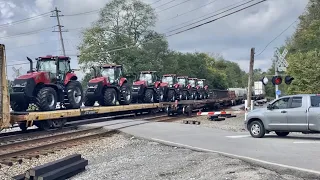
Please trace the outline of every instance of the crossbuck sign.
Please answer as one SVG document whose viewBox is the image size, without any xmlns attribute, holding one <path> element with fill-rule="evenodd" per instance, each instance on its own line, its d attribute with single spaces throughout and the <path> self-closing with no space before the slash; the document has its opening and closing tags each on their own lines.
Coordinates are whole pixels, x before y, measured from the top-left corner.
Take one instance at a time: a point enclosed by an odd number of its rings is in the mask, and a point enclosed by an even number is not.
<svg viewBox="0 0 320 180">
<path fill-rule="evenodd" d="M 286 71 L 286 70 L 288 66 L 288 62 L 286 61 L 285 56 L 287 55 L 288 51 L 289 50 L 285 49 L 284 50 L 281 55 L 280 53 L 277 49 L 276 54 L 277 58 L 278 56 L 276 63 L 278 73 L 279 72 L 281 72 Z"/>
</svg>

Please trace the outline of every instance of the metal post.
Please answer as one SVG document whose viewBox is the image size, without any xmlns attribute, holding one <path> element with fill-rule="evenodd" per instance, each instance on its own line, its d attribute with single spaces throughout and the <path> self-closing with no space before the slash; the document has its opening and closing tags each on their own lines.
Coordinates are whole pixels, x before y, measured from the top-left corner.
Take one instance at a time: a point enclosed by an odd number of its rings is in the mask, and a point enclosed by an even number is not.
<svg viewBox="0 0 320 180">
<path fill-rule="evenodd" d="M 7 72 L 6 65 L 6 60 L 5 49 L 5 45 L 1 44 L 0 45 L 0 131 L 1 129 L 10 127 L 10 98 L 8 90 Z"/>
<path fill-rule="evenodd" d="M 275 76 L 278 76 L 278 63 L 277 65 L 278 61 L 278 57 L 276 55 L 276 58 L 274 62 L 275 70 Z M 279 94 L 278 96 L 277 92 L 279 89 L 278 85 L 275 85 L 275 92 L 276 98 L 277 100 L 279 98 Z"/>
<path fill-rule="evenodd" d="M 65 27 L 60 24 L 60 19 L 59 17 L 64 15 L 59 15 L 59 12 L 62 12 L 58 10 L 57 6 L 54 11 L 55 12 L 55 16 L 50 16 L 52 17 L 56 17 L 57 19 L 57 21 L 58 25 L 57 25 L 59 30 L 57 31 L 52 31 L 55 32 L 59 32 L 61 44 L 62 49 L 64 57 L 65 56 L 66 56 L 65 48 L 64 46 L 64 42 L 62 34 L 62 32 L 66 32 L 67 31 L 62 31 L 62 27 Z"/>
<path fill-rule="evenodd" d="M 254 58 L 255 48 L 251 48 L 250 63 L 249 70 L 248 85 L 248 90 L 247 101 L 248 99 L 247 104 L 248 109 L 251 105 L 252 89 L 252 84 L 253 72 L 254 62 Z"/>
</svg>

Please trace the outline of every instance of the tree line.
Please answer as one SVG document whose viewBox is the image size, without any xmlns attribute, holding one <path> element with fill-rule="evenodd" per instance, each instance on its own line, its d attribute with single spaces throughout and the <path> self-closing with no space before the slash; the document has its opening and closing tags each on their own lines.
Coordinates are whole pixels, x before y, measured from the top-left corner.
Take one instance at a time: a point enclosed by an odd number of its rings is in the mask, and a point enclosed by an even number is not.
<svg viewBox="0 0 320 180">
<path fill-rule="evenodd" d="M 121 64 L 127 74 L 137 73 L 144 70 L 154 70 L 159 72 L 159 74 L 174 73 L 181 75 L 186 75 L 190 77 L 205 78 L 210 88 L 217 89 L 225 89 L 229 87 L 247 87 L 247 76 L 246 72 L 242 70 L 237 63 L 225 60 L 222 56 L 201 52 L 183 53 L 169 49 L 168 41 L 166 40 L 165 36 L 153 30 L 157 20 L 157 16 L 154 10 L 150 5 L 137 0 L 133 1 L 125 0 L 112 0 L 104 6 L 99 15 L 99 19 L 83 32 L 83 39 L 78 48 L 80 52 L 79 59 L 79 63 L 82 69 L 88 70 L 93 65 L 100 65 L 108 63 Z M 92 77 L 92 73 L 87 73 L 83 81 L 83 85 L 86 86 L 87 81 Z"/>
</svg>

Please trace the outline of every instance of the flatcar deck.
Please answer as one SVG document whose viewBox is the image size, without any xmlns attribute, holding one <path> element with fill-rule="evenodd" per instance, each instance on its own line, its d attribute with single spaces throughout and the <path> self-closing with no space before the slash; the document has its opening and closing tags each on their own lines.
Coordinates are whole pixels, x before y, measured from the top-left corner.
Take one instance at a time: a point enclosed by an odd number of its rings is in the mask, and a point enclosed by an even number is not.
<svg viewBox="0 0 320 180">
<path fill-rule="evenodd" d="M 154 103 L 150 104 L 132 104 L 128 105 L 108 106 L 84 107 L 79 109 L 59 110 L 52 111 L 48 111 L 40 112 L 42 111 L 18 112 L 11 112 L 11 122 L 28 121 L 46 120 L 53 119 L 57 119 L 75 117 L 79 117 L 87 115 L 96 114 L 103 114 L 115 112 L 133 111 L 135 110 L 152 109 L 159 108 L 161 104 L 157 103 Z"/>
</svg>

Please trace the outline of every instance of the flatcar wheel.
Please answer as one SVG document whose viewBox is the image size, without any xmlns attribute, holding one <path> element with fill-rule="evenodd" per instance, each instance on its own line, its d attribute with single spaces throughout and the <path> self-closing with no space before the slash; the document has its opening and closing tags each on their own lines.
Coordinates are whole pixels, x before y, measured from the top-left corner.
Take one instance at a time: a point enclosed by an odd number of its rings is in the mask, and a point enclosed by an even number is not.
<svg viewBox="0 0 320 180">
<path fill-rule="evenodd" d="M 45 121 L 40 121 L 37 123 L 37 127 L 42 130 L 46 130 L 44 131 L 50 130 L 50 127 L 51 129 L 53 122 L 52 124 L 52 120 L 47 120 Z"/>
<path fill-rule="evenodd" d="M 19 123 L 19 127 L 21 130 L 22 131 L 27 131 L 28 126 L 27 128 L 26 123 L 27 122 L 21 122 L 23 123 Z"/>
<path fill-rule="evenodd" d="M 52 127 L 55 128 L 62 128 L 64 125 L 65 121 L 63 120 L 52 120 Z"/>
</svg>

